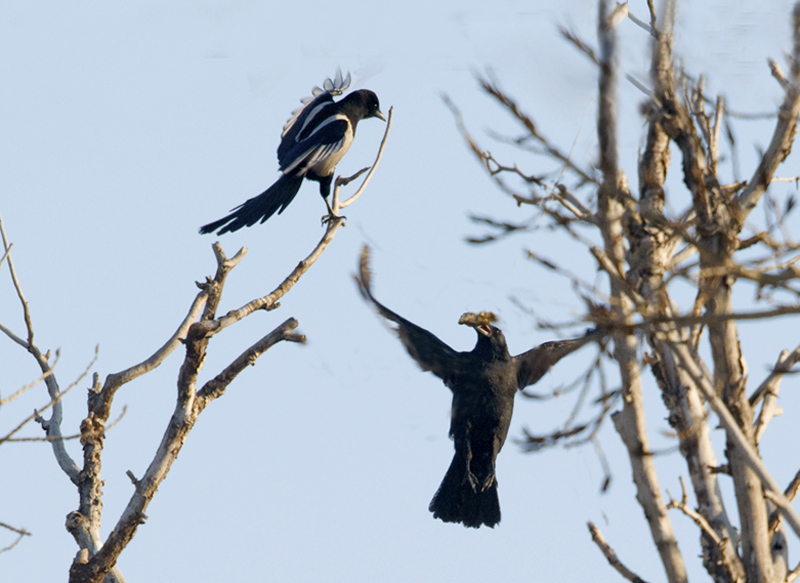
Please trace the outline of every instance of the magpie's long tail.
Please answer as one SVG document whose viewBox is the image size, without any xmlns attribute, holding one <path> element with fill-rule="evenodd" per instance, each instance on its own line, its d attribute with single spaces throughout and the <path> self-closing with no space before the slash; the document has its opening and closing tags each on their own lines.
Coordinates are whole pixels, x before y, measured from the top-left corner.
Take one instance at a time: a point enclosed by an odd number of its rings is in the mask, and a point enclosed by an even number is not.
<svg viewBox="0 0 800 583">
<path fill-rule="evenodd" d="M 493 527 L 500 522 L 501 517 L 496 478 L 493 474 L 481 484 L 473 474 L 468 474 L 466 460 L 457 452 L 440 486 L 429 505 L 429 509 L 435 517 L 447 522 L 461 523 L 468 527 L 478 528 L 482 525 Z"/>
<path fill-rule="evenodd" d="M 205 225 L 200 228 L 200 234 L 208 234 L 218 230 L 217 234 L 221 235 L 227 232 L 234 232 L 246 226 L 250 227 L 257 222 L 264 222 L 277 212 L 279 214 L 289 205 L 296 195 L 303 181 L 303 177 L 297 176 L 282 175 L 275 183 L 262 193 L 254 197 L 232 210 L 230 214 L 219 220 Z"/>
</svg>

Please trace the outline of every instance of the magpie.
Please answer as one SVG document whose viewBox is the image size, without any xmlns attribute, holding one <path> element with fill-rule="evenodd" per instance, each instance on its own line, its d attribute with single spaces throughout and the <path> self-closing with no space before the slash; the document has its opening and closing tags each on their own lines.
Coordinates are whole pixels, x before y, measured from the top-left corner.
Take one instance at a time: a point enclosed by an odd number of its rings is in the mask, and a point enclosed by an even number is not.
<svg viewBox="0 0 800 583">
<path fill-rule="evenodd" d="M 318 182 L 330 216 L 335 215 L 328 201 L 335 167 L 351 146 L 358 122 L 363 119 L 373 117 L 386 121 L 377 96 L 373 91 L 363 89 L 352 92 L 337 102 L 333 98 L 342 94 L 350 86 L 350 73 L 343 79 L 340 70 L 334 79 L 326 79 L 322 88 L 313 87 L 312 96 L 301 100 L 303 105 L 294 112 L 283 128 L 277 154 L 281 176 L 275 183 L 263 192 L 235 208 L 226 217 L 200 227 L 200 234 L 207 234 L 216 231 L 218 235 L 239 230 L 267 220 L 275 213 L 281 214 L 297 194 L 304 178 Z"/>
</svg>

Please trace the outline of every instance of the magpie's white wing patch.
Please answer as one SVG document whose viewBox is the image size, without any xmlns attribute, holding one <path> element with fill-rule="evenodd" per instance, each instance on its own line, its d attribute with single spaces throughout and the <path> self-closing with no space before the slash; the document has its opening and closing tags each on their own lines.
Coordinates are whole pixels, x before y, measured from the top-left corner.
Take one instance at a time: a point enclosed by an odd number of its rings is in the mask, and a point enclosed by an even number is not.
<svg viewBox="0 0 800 583">
<path fill-rule="evenodd" d="M 320 112 L 324 110 L 328 106 L 330 102 L 324 101 L 313 107 L 304 120 L 302 126 L 296 134 L 296 141 L 298 142 L 303 139 L 307 139 L 309 138 L 329 121 L 322 122 L 319 127 L 315 128 L 309 136 L 303 136 L 306 129 Z M 342 118 L 342 116 L 335 116 L 338 118 Z"/>
<path fill-rule="evenodd" d="M 279 156 L 282 172 L 305 176 L 312 167 L 317 172 L 324 174 L 331 171 L 349 148 L 353 135 L 348 118 L 343 114 L 336 114 L 325 119 L 314 128 L 313 124 L 309 132 L 304 122 L 303 132 L 298 132 L 296 127 L 291 134 L 295 137 Z"/>
<path fill-rule="evenodd" d="M 318 145 L 310 148 L 300 156 L 289 166 L 283 170 L 284 174 L 291 173 L 302 176 L 305 176 L 309 169 L 333 155 L 340 150 L 344 144 L 344 138 L 335 143 Z"/>
</svg>

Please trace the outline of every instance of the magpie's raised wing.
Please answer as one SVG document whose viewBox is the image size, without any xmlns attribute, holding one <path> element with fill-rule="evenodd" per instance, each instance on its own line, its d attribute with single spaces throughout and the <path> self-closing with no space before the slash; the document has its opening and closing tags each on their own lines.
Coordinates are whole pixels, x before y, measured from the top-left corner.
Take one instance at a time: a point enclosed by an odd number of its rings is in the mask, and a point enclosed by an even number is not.
<svg viewBox="0 0 800 583">
<path fill-rule="evenodd" d="M 599 331 L 590 331 L 585 336 L 575 339 L 551 341 L 542 344 L 528 351 L 513 357 L 517 370 L 518 389 L 522 390 L 527 386 L 535 384 L 554 365 L 561 359 L 602 335 Z"/>
<path fill-rule="evenodd" d="M 312 90 L 312 96 L 301 100 L 302 105 L 292 113 L 292 115 L 286 123 L 281 134 L 282 140 L 278 148 L 278 159 L 282 169 L 290 165 L 291 160 L 287 161 L 287 152 L 292 149 L 302 140 L 308 138 L 309 134 L 327 118 L 325 114 L 327 109 L 335 103 L 333 98 L 343 94 L 350 85 L 351 79 L 349 72 L 346 78 L 343 78 L 340 69 L 334 79 L 326 79 L 322 88 L 316 86 Z"/>
<path fill-rule="evenodd" d="M 372 303 L 380 314 L 397 325 L 395 330 L 408 352 L 423 370 L 431 372 L 445 381 L 458 366 L 461 359 L 461 354 L 450 347 L 431 333 L 407 320 L 385 307 L 373 297 L 370 287 L 370 273 L 368 268 L 369 248 L 365 245 L 361 252 L 359 273 L 355 278 L 361 292 L 365 299 Z"/>
</svg>

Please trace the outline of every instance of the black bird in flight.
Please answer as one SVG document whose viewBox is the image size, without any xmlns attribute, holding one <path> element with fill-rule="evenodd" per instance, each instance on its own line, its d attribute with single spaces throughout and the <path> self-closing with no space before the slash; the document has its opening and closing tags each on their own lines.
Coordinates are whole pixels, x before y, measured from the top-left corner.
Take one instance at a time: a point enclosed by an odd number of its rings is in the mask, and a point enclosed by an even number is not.
<svg viewBox="0 0 800 583">
<path fill-rule="evenodd" d="M 581 338 L 548 342 L 516 356 L 510 355 L 503 333 L 492 324 L 497 318 L 488 312 L 462 314 L 459 323 L 475 328 L 478 336 L 476 346 L 469 352 L 457 352 L 431 333 L 405 319 L 378 302 L 372 295 L 368 265 L 368 249 L 365 245 L 360 260 L 360 272 L 356 280 L 362 295 L 375 306 L 380 315 L 396 324 L 396 332 L 408 352 L 424 371 L 430 371 L 444 381 L 453 394 L 449 435 L 454 441 L 455 454 L 448 470 L 429 506 L 435 518 L 476 528 L 482 525 L 494 527 L 501 519 L 495 470 L 496 459 L 506 439 L 512 415 L 515 392 L 535 383 L 559 360 L 591 341 L 599 338 L 599 333 L 591 332 Z"/>
<path fill-rule="evenodd" d="M 322 88 L 316 87 L 312 90 L 312 97 L 302 100 L 303 105 L 295 111 L 284 127 L 277 152 L 281 176 L 275 183 L 262 193 L 248 200 L 225 217 L 201 227 L 200 234 L 206 234 L 218 230 L 219 235 L 264 222 L 276 212 L 280 214 L 291 202 L 299 190 L 304 178 L 318 182 L 320 186 L 320 192 L 328 208 L 329 216 L 334 216 L 328 200 L 335 167 L 351 146 L 358 122 L 363 119 L 373 117 L 386 121 L 375 93 L 365 89 L 354 91 L 335 103 L 333 98 L 342 94 L 350 86 L 350 74 L 344 80 L 339 70 L 334 80 L 326 79 Z"/>
</svg>

